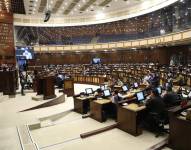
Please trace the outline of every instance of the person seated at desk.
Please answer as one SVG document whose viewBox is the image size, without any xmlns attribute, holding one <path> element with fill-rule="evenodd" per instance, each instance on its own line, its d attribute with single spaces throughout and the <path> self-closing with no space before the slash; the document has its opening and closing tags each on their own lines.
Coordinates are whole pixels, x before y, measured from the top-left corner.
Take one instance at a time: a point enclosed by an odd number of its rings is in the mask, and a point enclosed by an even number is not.
<svg viewBox="0 0 191 150">
<path fill-rule="evenodd" d="M 154 88 L 158 86 L 159 84 L 159 76 L 157 74 L 153 73 L 149 75 L 151 76 L 150 77 L 149 82 L 151 87 Z"/>
<path fill-rule="evenodd" d="M 122 95 L 117 91 L 119 90 L 115 90 L 112 94 L 111 100 L 113 104 L 112 105 L 111 109 L 110 110 L 111 113 L 113 118 L 117 121 L 117 114 L 118 102 L 122 100 Z"/>
<path fill-rule="evenodd" d="M 146 75 L 143 79 L 143 84 L 147 86 L 151 85 L 150 84 L 149 82 L 150 78 L 150 75 Z"/>
<path fill-rule="evenodd" d="M 176 85 L 183 86 L 184 84 L 184 79 L 183 75 L 179 72 L 177 76 L 173 81 L 173 83 L 178 84 Z"/>
<path fill-rule="evenodd" d="M 165 108 L 165 104 L 160 96 L 158 91 L 157 89 L 153 89 L 151 93 L 150 98 L 147 100 L 146 105 L 146 114 L 145 118 L 143 122 L 143 126 L 147 129 L 152 130 L 150 131 L 155 131 L 157 130 L 159 125 L 158 124 L 157 120 L 156 119 L 156 115 L 158 119 L 164 118 L 166 121 L 168 114 L 167 116 L 167 112 Z"/>
<path fill-rule="evenodd" d="M 95 95 L 95 99 L 102 99 L 103 97 L 103 93 L 101 89 L 99 87 L 94 94 Z"/>
<path fill-rule="evenodd" d="M 118 78 L 117 83 L 117 85 L 122 86 L 123 86 L 123 82 Z"/>
<path fill-rule="evenodd" d="M 165 104 L 165 107 L 168 108 L 172 107 L 177 105 L 179 100 L 178 94 L 176 94 L 176 93 L 172 91 L 172 87 L 168 86 L 170 87 L 167 87 L 167 88 L 163 94 L 162 97 Z"/>
<path fill-rule="evenodd" d="M 118 102 L 122 100 L 122 96 L 116 89 L 112 94 L 112 98 L 111 99 L 112 103 L 117 104 L 118 104 Z"/>
<path fill-rule="evenodd" d="M 113 88 L 116 83 L 116 82 L 115 78 L 111 77 L 110 77 L 108 81 L 108 86 L 112 88 Z"/>
</svg>

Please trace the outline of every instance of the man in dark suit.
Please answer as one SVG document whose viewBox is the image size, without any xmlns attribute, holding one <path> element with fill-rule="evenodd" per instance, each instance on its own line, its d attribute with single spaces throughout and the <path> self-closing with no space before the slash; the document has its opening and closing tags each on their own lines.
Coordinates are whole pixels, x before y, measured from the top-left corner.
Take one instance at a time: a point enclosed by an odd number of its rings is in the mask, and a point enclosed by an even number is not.
<svg viewBox="0 0 191 150">
<path fill-rule="evenodd" d="M 153 89 L 151 93 L 150 99 L 148 99 L 146 103 L 146 107 L 147 111 L 157 113 L 162 113 L 165 109 L 165 105 L 160 95 L 161 94 L 159 94 L 157 89 Z"/>
<path fill-rule="evenodd" d="M 177 94 L 171 90 L 173 89 L 169 87 L 168 87 L 165 92 L 163 96 L 163 100 L 165 104 L 166 109 L 167 108 L 175 106 L 179 103 L 179 98 L 178 94 Z"/>
<path fill-rule="evenodd" d="M 24 75 L 22 71 L 19 71 L 20 82 L 21 88 L 21 95 L 24 96 L 25 95 L 24 92 L 24 88 L 26 81 L 25 83 L 26 80 Z"/>
<path fill-rule="evenodd" d="M 149 99 L 147 100 L 146 105 L 146 112 L 147 110 L 146 114 L 143 124 L 144 127 L 152 131 L 155 131 L 157 126 L 158 126 L 158 123 L 156 119 L 156 115 L 158 118 L 158 119 L 162 118 L 166 118 L 167 114 L 167 112 L 165 108 L 165 105 L 162 99 L 159 94 L 157 89 L 153 89 L 151 93 L 151 95 Z"/>
</svg>

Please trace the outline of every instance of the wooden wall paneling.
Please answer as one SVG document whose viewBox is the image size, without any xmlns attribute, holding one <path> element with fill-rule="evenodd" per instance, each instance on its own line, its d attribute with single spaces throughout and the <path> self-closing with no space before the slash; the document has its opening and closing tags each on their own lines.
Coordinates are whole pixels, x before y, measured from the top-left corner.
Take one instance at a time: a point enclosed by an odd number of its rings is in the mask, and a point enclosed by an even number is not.
<svg viewBox="0 0 191 150">
<path fill-rule="evenodd" d="M 11 13 L 7 13 L 7 12 L 3 10 L 1 11 L 0 12 L 0 44 L 0 64 L 4 63 L 11 64 L 15 64 L 16 61 L 15 56 L 14 42 L 13 27 L 13 14 Z"/>
<path fill-rule="evenodd" d="M 101 58 L 102 63 L 147 63 L 152 62 L 156 63 L 157 62 L 161 64 L 169 64 L 171 56 L 175 54 L 179 55 L 180 52 L 183 56 L 183 59 L 186 60 L 190 57 L 188 57 L 189 51 L 189 47 L 187 46 L 176 46 L 172 47 L 165 47 L 148 49 L 136 50 L 127 50 L 107 51 L 87 52 L 79 52 L 73 53 L 75 52 L 59 53 L 40 53 L 42 54 L 37 53 L 36 57 L 40 64 L 89 64 L 92 60 L 93 58 L 97 57 Z"/>
</svg>

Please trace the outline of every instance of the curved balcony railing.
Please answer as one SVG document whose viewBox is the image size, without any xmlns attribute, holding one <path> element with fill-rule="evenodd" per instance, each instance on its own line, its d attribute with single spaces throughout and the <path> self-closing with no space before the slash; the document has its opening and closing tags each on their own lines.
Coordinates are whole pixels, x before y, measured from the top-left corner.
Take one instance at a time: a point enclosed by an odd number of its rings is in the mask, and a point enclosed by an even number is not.
<svg viewBox="0 0 191 150">
<path fill-rule="evenodd" d="M 181 44 L 186 44 L 190 42 L 191 40 L 191 29 L 188 29 L 186 30 L 174 33 L 168 34 L 162 36 L 158 36 L 149 38 L 133 40 L 116 42 L 103 43 L 87 44 L 71 45 L 67 45 L 47 46 L 33 46 L 35 51 L 38 52 L 52 52 L 71 51 L 77 52 L 86 51 L 93 51 L 91 52 L 98 50 L 108 50 L 127 49 L 145 48 L 150 47 L 156 47 Z"/>
</svg>

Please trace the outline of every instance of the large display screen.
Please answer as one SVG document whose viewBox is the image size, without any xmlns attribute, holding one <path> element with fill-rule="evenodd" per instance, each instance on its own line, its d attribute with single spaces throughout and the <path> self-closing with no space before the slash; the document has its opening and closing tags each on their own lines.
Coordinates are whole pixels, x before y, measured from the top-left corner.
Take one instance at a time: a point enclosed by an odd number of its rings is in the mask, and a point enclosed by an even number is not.
<svg viewBox="0 0 191 150">
<path fill-rule="evenodd" d="M 26 59 L 27 60 L 34 59 L 34 51 L 32 47 L 16 47 L 16 58 L 19 59 Z"/>
<path fill-rule="evenodd" d="M 101 59 L 99 58 L 93 58 L 92 63 L 93 64 L 100 64 L 101 63 Z"/>
</svg>

